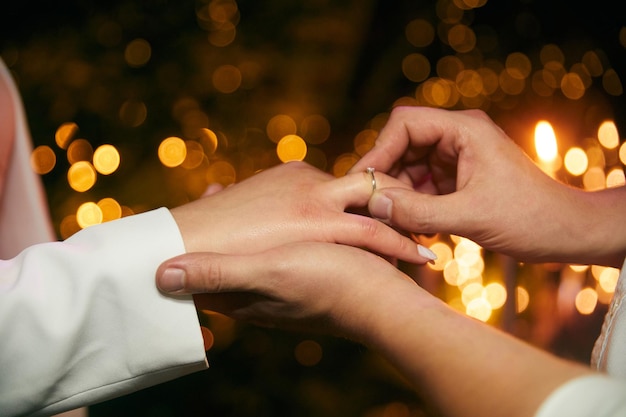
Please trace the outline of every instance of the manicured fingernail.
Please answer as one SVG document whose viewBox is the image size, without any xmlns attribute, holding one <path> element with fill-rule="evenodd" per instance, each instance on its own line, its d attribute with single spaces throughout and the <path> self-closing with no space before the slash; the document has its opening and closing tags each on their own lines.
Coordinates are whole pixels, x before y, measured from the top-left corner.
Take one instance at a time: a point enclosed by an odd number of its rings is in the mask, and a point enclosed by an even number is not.
<svg viewBox="0 0 626 417">
<path fill-rule="evenodd" d="M 391 218 L 392 202 L 388 197 L 381 193 L 374 193 L 370 200 L 368 207 L 372 216 L 380 220 L 386 221 Z"/>
<path fill-rule="evenodd" d="M 181 269 L 177 268 L 167 268 L 162 274 L 159 278 L 158 282 L 159 284 L 159 288 L 166 292 L 176 292 L 181 290 L 184 286 L 185 275 L 185 271 Z"/>
<path fill-rule="evenodd" d="M 435 261 L 437 258 L 437 256 L 433 251 L 426 247 L 419 244 L 417 246 L 418 252 L 419 254 L 430 261 Z"/>
</svg>

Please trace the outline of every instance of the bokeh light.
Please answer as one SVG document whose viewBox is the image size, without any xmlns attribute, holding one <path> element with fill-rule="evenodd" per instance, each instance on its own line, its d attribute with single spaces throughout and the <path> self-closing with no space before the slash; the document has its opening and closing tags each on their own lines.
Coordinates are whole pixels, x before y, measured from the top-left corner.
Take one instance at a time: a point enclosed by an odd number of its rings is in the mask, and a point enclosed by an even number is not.
<svg viewBox="0 0 626 417">
<path fill-rule="evenodd" d="M 120 162 L 120 156 L 118 150 L 114 146 L 109 144 L 99 146 L 94 152 L 93 155 L 93 164 L 98 173 L 105 175 L 109 175 L 115 172 L 119 168 Z"/>
<path fill-rule="evenodd" d="M 56 164 L 56 156 L 53 150 L 49 146 L 45 145 L 41 145 L 33 149 L 30 160 L 31 166 L 34 172 L 41 175 L 47 174 L 53 170 Z"/>
<path fill-rule="evenodd" d="M 186 157 L 186 144 L 181 138 L 175 137 L 170 137 L 163 140 L 159 145 L 158 152 L 159 159 L 164 166 L 168 167 L 175 167 L 182 164 Z"/>
<path fill-rule="evenodd" d="M 96 170 L 90 162 L 86 161 L 78 161 L 70 166 L 67 175 L 69 185 L 77 192 L 83 192 L 87 191 L 93 187 L 97 178 Z"/>
<path fill-rule="evenodd" d="M 297 135 L 286 135 L 278 142 L 276 150 L 278 156 L 282 162 L 297 161 L 302 161 L 306 157 L 307 149 L 306 141 Z"/>
</svg>

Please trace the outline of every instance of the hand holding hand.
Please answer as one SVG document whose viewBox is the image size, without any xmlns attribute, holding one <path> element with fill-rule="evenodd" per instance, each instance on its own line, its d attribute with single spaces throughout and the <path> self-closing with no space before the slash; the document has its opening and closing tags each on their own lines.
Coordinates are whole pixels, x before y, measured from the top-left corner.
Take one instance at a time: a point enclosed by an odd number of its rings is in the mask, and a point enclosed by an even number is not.
<svg viewBox="0 0 626 417">
<path fill-rule="evenodd" d="M 259 253 L 225 255 L 213 253 L 192 253 L 173 258 L 163 263 L 157 271 L 157 282 L 158 286 L 168 274 L 184 275 L 184 287 L 174 294 L 194 293 L 194 299 L 197 308 L 220 312 L 233 318 L 265 326 L 327 333 L 360 341 L 378 336 L 366 334 L 374 322 L 371 316 L 382 314 L 375 305 L 380 302 L 388 302 L 393 293 L 408 295 L 416 291 L 426 293 L 411 279 L 382 258 L 366 251 L 345 245 L 313 242 L 291 244 L 273 248 Z"/>
<path fill-rule="evenodd" d="M 369 217 L 347 212 L 348 208 L 365 207 L 372 192 L 371 176 L 364 172 L 356 173 L 338 179 L 306 164 L 293 162 L 268 169 L 235 185 L 172 210 L 175 219 L 180 229 L 188 252 L 206 251 L 210 252 L 243 254 L 259 252 L 291 242 L 310 241 L 333 242 L 368 248 L 375 252 L 402 259 L 410 262 L 423 263 L 431 259 L 427 251 L 420 253 L 417 243 L 388 226 Z M 377 176 L 378 186 L 404 186 L 393 178 L 381 174 Z"/>
</svg>

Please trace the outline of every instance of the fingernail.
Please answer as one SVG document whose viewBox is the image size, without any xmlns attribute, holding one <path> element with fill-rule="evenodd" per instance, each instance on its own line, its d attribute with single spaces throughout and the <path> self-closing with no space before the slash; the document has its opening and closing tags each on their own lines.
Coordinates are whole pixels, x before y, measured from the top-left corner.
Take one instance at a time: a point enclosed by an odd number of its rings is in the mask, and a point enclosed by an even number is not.
<svg viewBox="0 0 626 417">
<path fill-rule="evenodd" d="M 181 269 L 177 268 L 167 268 L 161 275 L 158 280 L 159 284 L 159 288 L 166 292 L 176 292 L 182 290 L 184 286 L 185 275 L 185 271 Z"/>
<path fill-rule="evenodd" d="M 437 256 L 433 251 L 426 247 L 420 244 L 417 245 L 418 252 L 419 254 L 430 261 L 435 261 L 437 258 Z"/>
<path fill-rule="evenodd" d="M 369 205 L 370 214 L 377 219 L 385 221 L 391 219 L 392 201 L 388 197 L 381 193 L 374 193 L 370 200 Z"/>
</svg>

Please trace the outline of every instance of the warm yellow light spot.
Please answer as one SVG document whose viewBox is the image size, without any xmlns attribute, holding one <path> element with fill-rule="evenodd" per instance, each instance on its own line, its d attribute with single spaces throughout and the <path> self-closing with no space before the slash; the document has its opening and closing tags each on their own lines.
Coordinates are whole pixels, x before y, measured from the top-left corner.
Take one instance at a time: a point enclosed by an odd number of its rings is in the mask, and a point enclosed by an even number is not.
<svg viewBox="0 0 626 417">
<path fill-rule="evenodd" d="M 332 172 L 335 177 L 341 177 L 345 175 L 349 169 L 353 167 L 354 165 L 359 159 L 358 155 L 351 153 L 346 153 L 339 156 L 335 161 L 333 165 Z"/>
<path fill-rule="evenodd" d="M 488 321 L 492 314 L 492 309 L 488 301 L 481 297 L 479 297 L 474 299 L 469 302 L 466 308 L 466 314 L 469 316 L 484 322 Z"/>
<path fill-rule="evenodd" d="M 162 164 L 168 167 L 175 167 L 181 165 L 185 159 L 186 155 L 186 147 L 185 143 L 181 138 L 175 137 L 168 137 L 161 142 L 158 149 L 158 157 Z"/>
<path fill-rule="evenodd" d="M 201 331 L 203 339 L 205 351 L 209 351 L 214 345 L 215 341 L 215 337 L 211 330 L 208 328 L 204 326 L 200 326 Z"/>
<path fill-rule="evenodd" d="M 310 115 L 305 117 L 301 124 L 301 134 L 307 143 L 312 144 L 320 144 L 325 142 L 329 138 L 331 130 L 330 123 L 324 116 L 318 115 Z"/>
<path fill-rule="evenodd" d="M 102 223 L 103 219 L 103 214 L 101 209 L 96 203 L 92 202 L 88 202 L 81 204 L 77 210 L 76 217 L 78 223 L 81 228 L 85 228 L 94 225 Z"/>
<path fill-rule="evenodd" d="M 590 268 L 591 274 L 594 279 L 598 280 L 605 269 L 607 267 L 600 265 L 591 265 Z"/>
<path fill-rule="evenodd" d="M 599 167 L 590 167 L 583 177 L 583 185 L 585 190 L 590 191 L 596 191 L 604 189 L 606 184 L 606 177 L 605 173 L 603 169 Z"/>
<path fill-rule="evenodd" d="M 70 164 L 73 164 L 79 161 L 91 161 L 93 157 L 93 148 L 91 144 L 85 139 L 76 139 L 68 146 L 66 154 L 67 154 L 67 159 Z"/>
<path fill-rule="evenodd" d="M 604 71 L 603 65 L 601 60 L 597 53 L 593 51 L 587 51 L 583 56 L 581 61 L 584 66 L 592 77 L 598 77 L 602 75 Z"/>
<path fill-rule="evenodd" d="M 491 95 L 497 92 L 499 85 L 499 78 L 497 73 L 493 69 L 486 67 L 481 67 L 477 71 L 481 78 L 483 87 L 483 94 L 487 95 Z"/>
<path fill-rule="evenodd" d="M 78 125 L 72 122 L 68 122 L 62 124 L 57 130 L 55 134 L 55 141 L 58 147 L 62 149 L 67 149 L 69 143 L 73 140 L 75 136 L 78 131 Z"/>
<path fill-rule="evenodd" d="M 208 6 L 208 10 L 209 14 L 211 20 L 218 23 L 224 23 L 232 20 L 238 17 L 238 6 L 236 1 L 232 0 L 211 0 Z"/>
<path fill-rule="evenodd" d="M 81 230 L 81 228 L 77 221 L 75 213 L 67 216 L 62 219 L 59 228 L 60 235 L 62 240 L 64 240 L 68 238 L 77 232 Z"/>
<path fill-rule="evenodd" d="M 534 139 L 537 155 L 542 162 L 549 163 L 554 161 L 558 155 L 558 150 L 556 136 L 551 124 L 546 121 L 539 121 L 536 125 Z"/>
<path fill-rule="evenodd" d="M 598 300 L 598 296 L 596 291 L 592 288 L 586 287 L 579 292 L 576 296 L 575 300 L 575 304 L 576 308 L 580 314 L 587 315 L 591 314 L 595 310 Z"/>
<path fill-rule="evenodd" d="M 190 141 L 185 141 L 186 147 L 186 157 L 181 166 L 186 169 L 194 169 L 201 165 L 204 160 L 205 156 L 204 151 L 202 146 L 199 142 L 188 140 Z"/>
<path fill-rule="evenodd" d="M 67 176 L 69 185 L 76 191 L 80 192 L 84 192 L 92 188 L 96 181 L 97 177 L 96 170 L 90 162 L 86 161 L 79 161 L 70 166 Z"/>
<path fill-rule="evenodd" d="M 527 80 L 513 77 L 510 72 L 505 69 L 500 72 L 499 77 L 499 83 L 502 90 L 506 93 L 513 96 L 521 94 L 524 90 L 526 86 L 526 81 Z"/>
<path fill-rule="evenodd" d="M 307 151 L 307 147 L 306 143 L 300 136 L 296 135 L 287 135 L 281 139 L 277 145 L 276 151 L 279 158 L 282 162 L 297 161 L 302 161 L 306 156 Z"/>
<path fill-rule="evenodd" d="M 565 56 L 563 52 L 560 47 L 554 44 L 548 44 L 541 48 L 540 55 L 540 60 L 545 67 L 552 62 L 555 62 L 561 65 L 565 62 Z"/>
<path fill-rule="evenodd" d="M 426 264 L 432 269 L 438 271 L 443 271 L 445 267 L 453 258 L 453 254 L 452 250 L 449 245 L 444 242 L 436 242 L 429 246 L 429 249 L 437 255 L 437 258 L 434 262 Z M 454 283 L 450 285 L 455 285 Z"/>
<path fill-rule="evenodd" d="M 457 87 L 460 94 L 466 97 L 475 97 L 481 94 L 483 90 L 483 85 L 482 78 L 478 72 L 473 70 L 463 70 L 457 75 L 456 80 Z"/>
<path fill-rule="evenodd" d="M 121 105 L 119 112 L 119 117 L 121 121 L 125 126 L 132 127 L 137 127 L 143 124 L 146 119 L 147 115 L 147 107 L 143 102 L 135 100 L 127 100 Z"/>
<path fill-rule="evenodd" d="M 614 292 L 606 292 L 598 282 L 595 287 L 595 289 L 598 295 L 598 302 L 605 305 L 610 304 L 612 300 L 614 293 Z"/>
<path fill-rule="evenodd" d="M 505 303 L 507 298 L 507 293 L 505 287 L 500 283 L 496 282 L 492 282 L 485 286 L 483 296 L 489 303 L 492 309 L 498 309 L 502 307 Z"/>
<path fill-rule="evenodd" d="M 602 83 L 603 87 L 608 94 L 615 96 L 621 96 L 623 93 L 623 86 L 621 82 L 620 77 L 614 69 L 608 69 L 603 75 L 602 79 Z"/>
<path fill-rule="evenodd" d="M 454 80 L 460 72 L 466 68 L 464 63 L 459 57 L 450 55 L 446 55 L 438 60 L 436 64 L 436 74 L 441 78 L 449 80 Z"/>
<path fill-rule="evenodd" d="M 584 96 L 585 92 L 585 87 L 584 83 L 579 74 L 571 72 L 566 74 L 565 74 L 561 80 L 561 90 L 566 97 L 570 99 L 575 100 L 579 99 Z"/>
<path fill-rule="evenodd" d="M 216 161 L 210 165 L 207 174 L 207 181 L 209 184 L 218 183 L 224 186 L 228 186 L 236 182 L 236 170 L 229 162 L 225 161 Z"/>
<path fill-rule="evenodd" d="M 457 24 L 452 27 L 448 32 L 448 41 L 451 47 L 456 51 L 461 53 L 470 51 L 475 48 L 476 42 L 476 36 L 473 30 L 469 27 L 465 25 L 461 24 Z"/>
<path fill-rule="evenodd" d="M 120 156 L 118 151 L 114 146 L 109 144 L 99 146 L 94 152 L 93 157 L 93 163 L 95 168 L 99 173 L 104 175 L 108 175 L 114 172 L 119 168 L 120 162 Z"/>
<path fill-rule="evenodd" d="M 609 188 L 618 187 L 626 185 L 626 177 L 623 168 L 614 168 L 607 174 L 606 179 L 606 187 Z"/>
<path fill-rule="evenodd" d="M 587 155 L 584 150 L 578 147 L 571 147 L 566 153 L 564 159 L 564 165 L 567 171 L 571 174 L 575 176 L 579 176 L 583 174 L 587 170 L 589 161 L 588 160 Z"/>
<path fill-rule="evenodd" d="M 121 218 L 122 216 L 122 209 L 119 203 L 115 199 L 111 198 L 102 198 L 97 204 L 100 209 L 102 213 L 102 222 L 105 222 Z"/>
<path fill-rule="evenodd" d="M 469 282 L 482 281 L 482 274 L 484 270 L 484 262 L 480 253 L 472 252 L 468 252 L 460 256 L 455 256 L 455 260 L 459 267 L 459 276 L 457 282 L 457 286 L 462 286 Z"/>
<path fill-rule="evenodd" d="M 461 277 L 468 274 L 462 274 L 461 269 L 466 267 L 459 264 L 456 260 L 453 259 L 444 264 L 443 269 L 443 275 L 444 279 L 449 285 L 454 286 L 460 286 Z"/>
<path fill-rule="evenodd" d="M 471 283 L 463 288 L 461 296 L 464 305 L 468 306 L 471 301 L 478 298 L 482 298 L 484 288 L 481 284 L 477 283 Z"/>
<path fill-rule="evenodd" d="M 203 147 L 204 151 L 207 155 L 213 155 L 218 147 L 218 139 L 216 134 L 211 130 L 207 128 L 203 128 L 198 132 L 200 133 L 199 140 Z"/>
<path fill-rule="evenodd" d="M 218 47 L 224 47 L 229 45 L 235 40 L 236 36 L 236 26 L 231 22 L 225 22 L 215 26 L 215 27 L 209 34 L 208 39 L 211 44 Z"/>
<path fill-rule="evenodd" d="M 508 55 L 505 61 L 505 66 L 506 70 L 513 78 L 523 80 L 529 77 L 532 69 L 532 65 L 530 59 L 524 54 L 519 52 L 515 52 Z"/>
<path fill-rule="evenodd" d="M 626 165 L 626 142 L 622 144 L 619 149 L 619 156 L 620 162 L 624 165 Z"/>
<path fill-rule="evenodd" d="M 432 78 L 419 85 L 416 91 L 416 97 L 418 100 L 422 99 L 433 106 L 447 108 L 451 107 L 458 102 L 459 95 L 455 85 L 452 81 L 439 78 Z"/>
<path fill-rule="evenodd" d="M 605 156 L 604 151 L 600 146 L 591 146 L 586 149 L 587 157 L 590 167 L 597 167 L 603 169 L 606 167 L 606 160 Z"/>
<path fill-rule="evenodd" d="M 456 257 L 461 257 L 468 253 L 479 253 L 483 250 L 478 244 L 469 239 L 463 237 L 455 236 L 455 248 L 454 252 Z"/>
<path fill-rule="evenodd" d="M 413 53 L 408 55 L 403 59 L 402 64 L 402 71 L 405 77 L 409 80 L 415 82 L 419 82 L 423 81 L 428 78 L 431 72 L 431 66 L 429 60 L 424 55 L 417 53 Z"/>
<path fill-rule="evenodd" d="M 619 135 L 616 125 L 613 121 L 605 121 L 599 126 L 597 134 L 599 142 L 604 148 L 609 149 L 614 149 L 618 147 L 620 142 Z"/>
<path fill-rule="evenodd" d="M 604 291 L 608 293 L 612 293 L 615 291 L 619 277 L 620 273 L 619 269 L 608 267 L 603 269 L 598 279 L 598 282 Z"/>
<path fill-rule="evenodd" d="M 571 264 L 573 265 L 568 265 L 568 266 L 572 271 L 577 272 L 583 272 L 589 269 L 589 265 L 579 265 Z"/>
<path fill-rule="evenodd" d="M 144 39 L 139 38 L 131 41 L 126 47 L 124 55 L 126 61 L 129 66 L 136 68 L 141 67 L 147 64 L 150 59 L 151 55 L 151 47 L 149 43 Z"/>
<path fill-rule="evenodd" d="M 49 146 L 45 145 L 42 145 L 35 148 L 32 152 L 30 157 L 30 161 L 31 167 L 35 173 L 42 175 L 48 173 L 53 170 L 56 164 L 56 156 L 53 150 Z"/>
<path fill-rule="evenodd" d="M 556 83 L 552 74 L 548 71 L 541 69 L 534 72 L 531 78 L 531 86 L 533 91 L 538 95 L 544 97 L 549 97 L 553 95 L 555 89 Z"/>
<path fill-rule="evenodd" d="M 299 343 L 296 347 L 294 353 L 296 359 L 301 365 L 306 366 L 313 366 L 317 364 L 321 361 L 323 353 L 322 348 L 317 342 L 310 340 L 306 340 Z"/>
<path fill-rule="evenodd" d="M 418 47 L 425 47 L 431 44 L 435 37 L 435 30 L 432 24 L 428 20 L 422 19 L 415 19 L 408 23 L 405 29 L 405 34 L 406 38 L 413 46 Z"/>
<path fill-rule="evenodd" d="M 296 134 L 297 130 L 297 125 L 295 121 L 289 115 L 280 114 L 271 118 L 268 122 L 266 126 L 266 131 L 267 135 L 271 141 L 277 143 L 284 137 L 288 135 Z"/>
<path fill-rule="evenodd" d="M 530 297 L 528 291 L 524 287 L 518 286 L 516 289 L 516 311 L 518 314 L 524 312 L 528 307 L 530 301 Z"/>
<path fill-rule="evenodd" d="M 357 154 L 361 156 L 365 155 L 368 151 L 372 149 L 378 136 L 378 131 L 371 129 L 364 129 L 358 133 L 354 139 L 354 149 Z"/>
<path fill-rule="evenodd" d="M 241 85 L 242 79 L 241 71 L 235 66 L 231 65 L 222 65 L 213 72 L 212 81 L 214 86 L 219 92 L 227 94 L 235 92 Z"/>
</svg>

